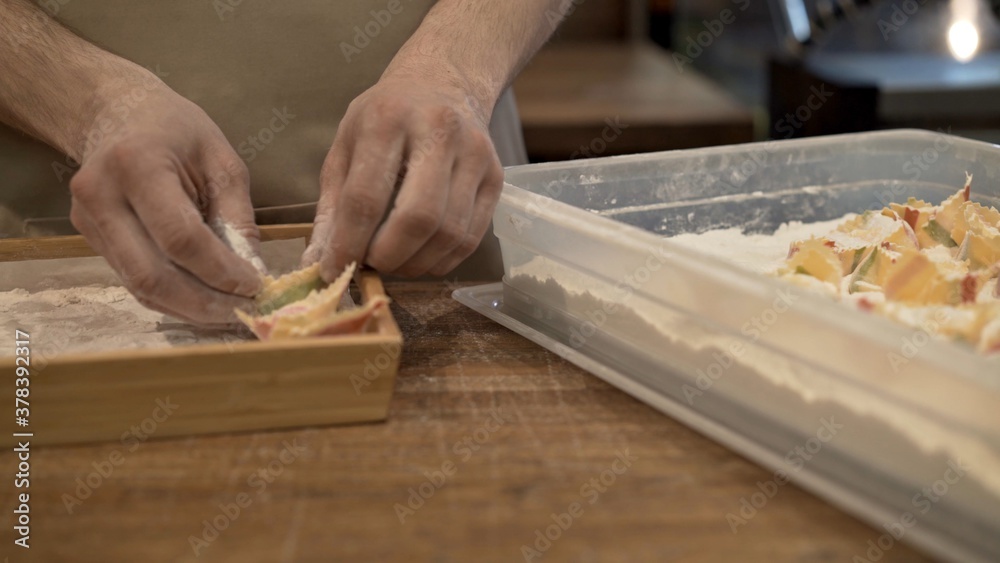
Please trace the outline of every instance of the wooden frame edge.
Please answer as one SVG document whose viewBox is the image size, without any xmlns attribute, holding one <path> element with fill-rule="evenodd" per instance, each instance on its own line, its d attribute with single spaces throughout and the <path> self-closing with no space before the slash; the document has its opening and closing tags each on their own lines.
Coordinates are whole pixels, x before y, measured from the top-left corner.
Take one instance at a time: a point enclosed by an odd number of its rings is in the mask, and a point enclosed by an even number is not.
<svg viewBox="0 0 1000 563">
<path fill-rule="evenodd" d="M 7 262 L 27 260 L 37 260 L 86 257 L 92 257 L 98 255 L 80 234 L 64 236 L 39 237 L 35 238 L 14 238 L 0 239 L 0 262 Z M 261 242 L 302 238 L 308 239 L 312 232 L 312 224 L 302 224 L 268 225 L 259 227 Z"/>
</svg>

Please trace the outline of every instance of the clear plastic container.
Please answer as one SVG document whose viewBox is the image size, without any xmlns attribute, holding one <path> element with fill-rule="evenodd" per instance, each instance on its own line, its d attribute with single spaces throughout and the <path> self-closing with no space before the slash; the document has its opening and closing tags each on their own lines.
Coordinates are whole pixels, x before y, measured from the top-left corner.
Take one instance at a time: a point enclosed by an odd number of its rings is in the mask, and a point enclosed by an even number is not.
<svg viewBox="0 0 1000 563">
<path fill-rule="evenodd" d="M 926 334 L 685 248 L 666 237 L 735 226 L 754 233 L 771 233 L 783 222 L 828 220 L 916 196 L 936 203 L 961 188 L 966 172 L 974 174 L 974 199 L 1000 208 L 1000 147 L 933 132 L 902 130 L 513 167 L 506 170 L 506 186 L 493 220 L 504 258 L 503 307 L 558 342 L 567 357 L 579 355 L 623 375 L 638 386 L 629 391 L 677 417 L 682 411 L 712 422 L 712 435 L 776 471 L 775 483 L 788 477 L 874 524 L 871 540 L 910 541 L 946 559 L 996 561 L 1000 556 L 1000 358 L 978 355 L 970 346 L 928 338 Z M 741 499 L 734 499 L 732 515 L 741 517 Z M 868 545 L 857 546 L 863 559 Z"/>
</svg>

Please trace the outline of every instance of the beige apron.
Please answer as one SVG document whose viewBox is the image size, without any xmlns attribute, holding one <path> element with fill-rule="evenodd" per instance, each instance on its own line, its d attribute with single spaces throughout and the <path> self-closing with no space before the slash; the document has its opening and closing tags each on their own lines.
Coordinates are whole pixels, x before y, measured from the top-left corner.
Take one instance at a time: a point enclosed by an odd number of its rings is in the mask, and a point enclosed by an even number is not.
<svg viewBox="0 0 1000 563">
<path fill-rule="evenodd" d="M 279 3 L 256 0 L 76 0 L 61 5 L 54 17 L 93 43 L 155 71 L 172 89 L 201 106 L 218 125 L 250 169 L 251 197 L 260 223 L 312 221 L 319 190 L 319 169 L 336 133 L 337 124 L 353 98 L 375 83 L 397 50 L 415 30 L 435 0 L 368 1 L 288 0 Z M 58 152 L 0 124 L 0 237 L 70 233 L 68 184 L 76 165 Z M 513 98 L 508 93 L 499 101 L 490 129 L 504 166 L 527 161 Z M 461 267 L 463 279 L 490 279 L 499 277 L 500 263 L 496 239 L 490 234 L 476 254 Z M 398 5 L 397 14 L 386 9 Z"/>
</svg>

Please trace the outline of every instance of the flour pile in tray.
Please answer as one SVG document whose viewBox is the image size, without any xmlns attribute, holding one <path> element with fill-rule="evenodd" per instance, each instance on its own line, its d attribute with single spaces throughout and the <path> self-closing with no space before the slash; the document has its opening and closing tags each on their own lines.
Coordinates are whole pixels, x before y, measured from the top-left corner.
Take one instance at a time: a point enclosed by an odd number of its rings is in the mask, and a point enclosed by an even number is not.
<svg viewBox="0 0 1000 563">
<path fill-rule="evenodd" d="M 103 258 L 92 257 L 0 263 L 0 328 L 12 335 L 16 329 L 30 333 L 33 344 L 32 355 L 42 360 L 65 354 L 88 352 L 107 352 L 134 349 L 178 347 L 205 344 L 225 344 L 251 341 L 255 338 L 248 330 L 221 330 L 198 328 L 144 307 L 126 290 Z M 305 245 L 303 240 L 267 241 L 261 245 L 262 258 L 271 271 L 286 272 L 296 267 Z M 0 345 L 0 356 L 14 356 L 13 338 Z"/>
<path fill-rule="evenodd" d="M 237 342 L 252 339 L 251 335 L 230 330 L 203 329 L 186 324 L 144 307 L 122 286 L 94 286 L 51 289 L 30 292 L 22 289 L 0 292 L 0 326 L 11 335 L 15 329 L 29 332 L 38 348 L 38 354 L 49 358 L 68 353 L 110 351 L 147 348 L 159 348 L 200 344 Z M 0 350 L 0 355 L 13 355 L 13 349 Z M 13 339 L 7 345 L 13 346 Z"/>
</svg>

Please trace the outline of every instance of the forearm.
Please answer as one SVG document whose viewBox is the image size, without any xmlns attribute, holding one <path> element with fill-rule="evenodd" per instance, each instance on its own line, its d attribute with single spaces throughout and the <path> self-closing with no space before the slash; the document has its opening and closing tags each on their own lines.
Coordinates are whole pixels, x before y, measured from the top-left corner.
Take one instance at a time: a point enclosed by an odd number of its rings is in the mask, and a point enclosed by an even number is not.
<svg viewBox="0 0 1000 563">
<path fill-rule="evenodd" d="M 0 86 L 0 122 L 22 130 L 79 161 L 83 158 L 89 129 L 106 101 L 124 86 L 144 81 L 156 80 L 155 75 L 130 62 L 100 49 L 75 35 L 52 19 L 30 0 L 0 0 Z"/>
<path fill-rule="evenodd" d="M 414 34 L 400 50 L 387 69 L 386 73 L 416 73 L 452 83 L 466 90 L 487 118 L 500 95 L 527 62 L 553 33 L 569 7 L 573 5 L 570 0 L 512 0 L 494 1 L 472 0 L 439 0 Z"/>
</svg>

